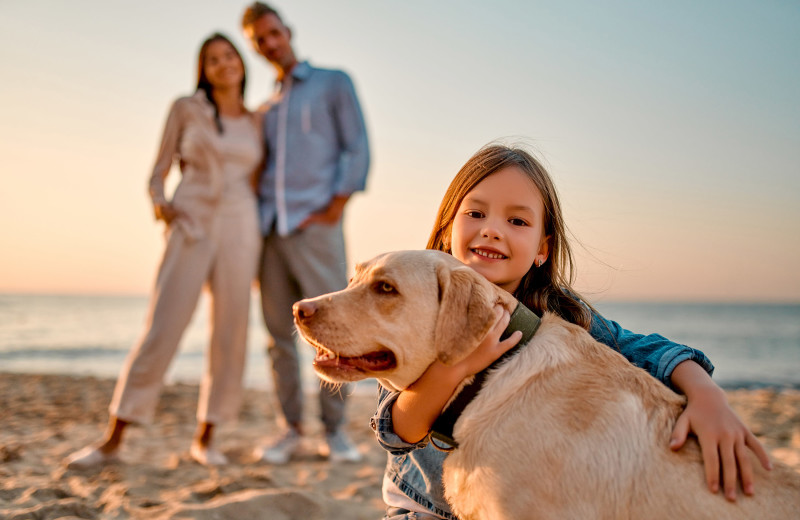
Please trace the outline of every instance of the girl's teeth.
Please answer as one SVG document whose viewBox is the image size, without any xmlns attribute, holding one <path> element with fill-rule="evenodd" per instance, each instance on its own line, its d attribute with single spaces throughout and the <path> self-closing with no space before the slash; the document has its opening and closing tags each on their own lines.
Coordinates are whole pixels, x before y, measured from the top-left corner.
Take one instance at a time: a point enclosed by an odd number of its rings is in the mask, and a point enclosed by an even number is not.
<svg viewBox="0 0 800 520">
<path fill-rule="evenodd" d="M 488 252 L 480 250 L 475 250 L 475 253 L 481 256 L 483 256 L 492 259 L 500 259 L 504 258 L 504 255 L 493 253 Z"/>
</svg>

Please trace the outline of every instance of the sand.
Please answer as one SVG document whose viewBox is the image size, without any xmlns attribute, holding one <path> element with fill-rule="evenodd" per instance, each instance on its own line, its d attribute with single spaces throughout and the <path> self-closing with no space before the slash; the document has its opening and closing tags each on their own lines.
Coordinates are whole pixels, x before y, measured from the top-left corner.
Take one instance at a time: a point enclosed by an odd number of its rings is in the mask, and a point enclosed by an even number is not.
<svg viewBox="0 0 800 520">
<path fill-rule="evenodd" d="M 153 426 L 130 429 L 121 455 L 125 462 L 96 470 L 66 470 L 61 461 L 72 452 L 99 439 L 107 419 L 106 409 L 114 381 L 84 377 L 0 373 L 0 518 L 7 519 L 144 518 L 151 519 L 267 519 L 336 520 L 380 519 L 383 512 L 380 489 L 385 457 L 367 424 L 374 409 L 374 395 L 351 396 L 348 430 L 364 456 L 363 463 L 333 464 L 316 455 L 316 447 L 321 438 L 321 426 L 315 418 L 314 399 L 309 399 L 309 433 L 302 455 L 285 466 L 271 466 L 254 461 L 253 448 L 278 433 L 272 399 L 265 391 L 247 390 L 239 424 L 219 428 L 217 434 L 218 446 L 232 461 L 222 468 L 206 468 L 194 462 L 187 453 L 193 431 L 197 386 L 182 384 L 166 386 Z M 729 401 L 773 455 L 800 471 L 800 391 L 796 390 L 729 390 Z"/>
</svg>

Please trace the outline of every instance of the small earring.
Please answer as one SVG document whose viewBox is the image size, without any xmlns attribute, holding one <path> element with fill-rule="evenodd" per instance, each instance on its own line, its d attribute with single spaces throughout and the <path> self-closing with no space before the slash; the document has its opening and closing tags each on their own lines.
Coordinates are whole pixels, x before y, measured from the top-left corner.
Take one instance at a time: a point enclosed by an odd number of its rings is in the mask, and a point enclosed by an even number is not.
<svg viewBox="0 0 800 520">
<path fill-rule="evenodd" d="M 544 263 L 542 259 L 540 257 L 537 261 L 538 268 L 539 266 L 540 268 L 543 264 Z"/>
</svg>

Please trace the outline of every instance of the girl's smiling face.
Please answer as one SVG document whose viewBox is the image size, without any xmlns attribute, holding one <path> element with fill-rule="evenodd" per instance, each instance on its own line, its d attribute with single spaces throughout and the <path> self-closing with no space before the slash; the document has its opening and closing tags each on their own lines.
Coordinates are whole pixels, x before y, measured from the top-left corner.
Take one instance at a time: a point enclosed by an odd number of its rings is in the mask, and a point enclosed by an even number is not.
<svg viewBox="0 0 800 520">
<path fill-rule="evenodd" d="M 452 222 L 451 243 L 452 255 L 481 274 L 490 281 L 512 294 L 517 288 L 521 280 L 535 262 L 545 262 L 548 252 L 548 237 L 544 236 L 544 204 L 539 190 L 523 171 L 518 166 L 510 166 L 499 170 L 482 180 L 463 199 Z"/>
</svg>

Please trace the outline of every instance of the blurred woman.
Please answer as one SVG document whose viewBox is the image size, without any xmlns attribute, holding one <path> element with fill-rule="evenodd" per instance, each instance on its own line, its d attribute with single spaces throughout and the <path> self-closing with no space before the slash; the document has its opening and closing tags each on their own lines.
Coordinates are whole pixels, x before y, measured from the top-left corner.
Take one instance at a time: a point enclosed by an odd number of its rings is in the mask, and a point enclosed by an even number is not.
<svg viewBox="0 0 800 520">
<path fill-rule="evenodd" d="M 175 354 L 181 337 L 191 319 L 203 287 L 207 287 L 211 297 L 211 332 L 197 410 L 198 427 L 190 448 L 190 456 L 203 465 L 220 465 L 228 463 L 225 455 L 211 446 L 214 426 L 236 417 L 241 399 L 251 288 L 256 273 L 260 244 L 254 179 L 262 160 L 263 149 L 256 115 L 246 109 L 243 102 L 246 80 L 245 67 L 240 54 L 228 38 L 217 33 L 205 40 L 199 51 L 197 89 L 193 95 L 177 99 L 170 109 L 149 187 L 156 219 L 166 222 L 167 235 L 166 249 L 158 272 L 146 330 L 129 355 L 119 377 L 111 403 L 108 428 L 100 444 L 87 447 L 71 455 L 65 462 L 72 468 L 97 466 L 116 460 L 125 429 L 130 423 L 149 423 L 152 419 L 167 369 Z M 171 201 L 165 195 L 164 184 L 172 166 L 177 162 L 183 175 Z"/>
</svg>

